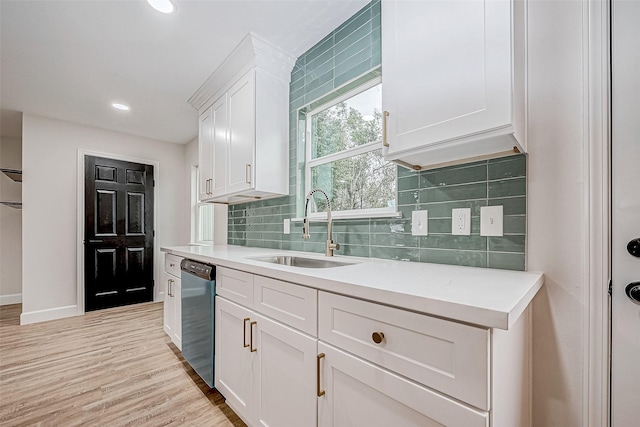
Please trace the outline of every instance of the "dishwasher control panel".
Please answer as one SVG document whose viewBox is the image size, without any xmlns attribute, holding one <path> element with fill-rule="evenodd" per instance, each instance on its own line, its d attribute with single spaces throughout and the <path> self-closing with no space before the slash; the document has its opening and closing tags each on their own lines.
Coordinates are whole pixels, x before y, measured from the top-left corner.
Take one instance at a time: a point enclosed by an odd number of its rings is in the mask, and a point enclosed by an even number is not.
<svg viewBox="0 0 640 427">
<path fill-rule="evenodd" d="M 214 280 L 215 276 L 215 266 L 188 259 L 183 259 L 181 263 L 181 271 L 188 273 L 206 280 Z"/>
</svg>

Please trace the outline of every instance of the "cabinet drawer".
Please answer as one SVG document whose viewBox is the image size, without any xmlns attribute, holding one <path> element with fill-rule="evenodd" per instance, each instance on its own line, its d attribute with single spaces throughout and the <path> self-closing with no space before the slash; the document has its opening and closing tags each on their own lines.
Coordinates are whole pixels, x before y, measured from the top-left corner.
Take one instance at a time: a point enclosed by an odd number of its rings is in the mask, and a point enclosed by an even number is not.
<svg viewBox="0 0 640 427">
<path fill-rule="evenodd" d="M 180 277 L 181 270 L 180 269 L 180 264 L 183 258 L 178 256 L 166 253 L 165 256 L 165 271 L 173 276 Z"/>
<path fill-rule="evenodd" d="M 257 311 L 311 335 L 317 336 L 317 290 L 261 276 L 254 276 L 254 303 L 253 308 Z"/>
<path fill-rule="evenodd" d="M 490 336 L 488 330 L 355 299 L 319 291 L 319 338 L 416 381 L 484 410 L 489 410 L 489 344 Z M 382 338 L 380 343 L 373 342 L 373 333 L 379 334 L 376 338 Z"/>
<path fill-rule="evenodd" d="M 254 278 L 253 274 L 247 273 L 240 271 L 217 266 L 216 273 L 216 294 L 249 308 L 253 308 L 253 290 Z"/>
</svg>

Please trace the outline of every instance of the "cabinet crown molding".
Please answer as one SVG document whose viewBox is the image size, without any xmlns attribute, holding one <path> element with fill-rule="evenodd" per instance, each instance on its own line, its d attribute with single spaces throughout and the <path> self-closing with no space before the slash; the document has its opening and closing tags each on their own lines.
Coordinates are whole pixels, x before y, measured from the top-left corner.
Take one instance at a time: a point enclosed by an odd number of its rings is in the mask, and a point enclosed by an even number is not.
<svg viewBox="0 0 640 427">
<path fill-rule="evenodd" d="M 198 111 L 217 93 L 224 89 L 240 71 L 248 67 L 264 70 L 284 80 L 288 83 L 297 58 L 252 32 L 249 32 L 213 73 L 189 99 L 188 103 Z"/>
</svg>

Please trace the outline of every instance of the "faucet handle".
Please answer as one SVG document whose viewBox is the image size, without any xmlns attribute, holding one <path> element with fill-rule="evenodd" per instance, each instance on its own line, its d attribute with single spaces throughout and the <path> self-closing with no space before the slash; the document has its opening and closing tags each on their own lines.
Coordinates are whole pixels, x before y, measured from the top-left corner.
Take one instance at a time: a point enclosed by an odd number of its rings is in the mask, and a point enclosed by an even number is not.
<svg viewBox="0 0 640 427">
<path fill-rule="evenodd" d="M 310 239 L 310 232 L 309 225 L 309 221 L 307 217 L 305 217 L 303 221 L 303 239 Z"/>
</svg>

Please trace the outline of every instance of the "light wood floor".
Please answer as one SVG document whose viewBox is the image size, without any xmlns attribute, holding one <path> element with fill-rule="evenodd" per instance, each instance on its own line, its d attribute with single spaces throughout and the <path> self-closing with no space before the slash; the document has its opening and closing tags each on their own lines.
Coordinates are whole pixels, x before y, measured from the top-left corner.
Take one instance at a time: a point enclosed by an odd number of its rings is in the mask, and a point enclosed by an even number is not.
<svg viewBox="0 0 640 427">
<path fill-rule="evenodd" d="M 149 303 L 94 312 L 81 316 L 19 327 L 20 305 L 0 306 L 0 426 L 131 426 L 135 425 L 234 426 L 246 426 L 224 402 L 222 396 L 214 390 L 210 390 L 184 360 L 163 330 L 163 303 Z"/>
</svg>

